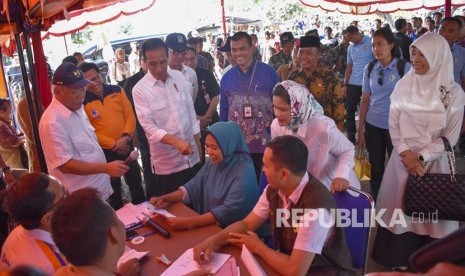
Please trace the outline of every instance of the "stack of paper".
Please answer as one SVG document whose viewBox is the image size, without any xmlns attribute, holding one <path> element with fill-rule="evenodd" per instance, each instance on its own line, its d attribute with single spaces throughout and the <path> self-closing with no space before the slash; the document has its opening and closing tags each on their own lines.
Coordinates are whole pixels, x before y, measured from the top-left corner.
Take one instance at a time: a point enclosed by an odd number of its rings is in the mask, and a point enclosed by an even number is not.
<svg viewBox="0 0 465 276">
<path fill-rule="evenodd" d="M 148 251 L 140 252 L 130 248 L 127 245 L 123 254 L 118 261 L 117 265 L 119 268 L 119 265 L 131 259 L 136 258 L 139 260 L 141 259 L 149 253 Z"/>
<path fill-rule="evenodd" d="M 124 206 L 116 211 L 118 218 L 122 221 L 126 228 L 136 224 L 140 223 L 139 219 L 144 217 L 143 213 L 149 214 L 159 214 L 168 217 L 175 217 L 174 215 L 164 209 L 157 209 L 152 205 L 148 201 L 140 204 L 136 205 L 129 203 Z"/>
<path fill-rule="evenodd" d="M 193 258 L 193 249 L 191 248 L 186 251 L 168 268 L 160 275 L 163 276 L 184 275 L 196 270 L 198 270 L 202 268 Z M 204 265 L 203 268 L 209 270 L 213 273 L 217 273 L 220 269 L 231 256 L 231 255 L 227 254 L 217 253 L 211 253 L 209 262 Z"/>
<path fill-rule="evenodd" d="M 257 276 L 262 275 L 262 276 L 266 276 L 266 274 L 255 258 L 254 256 L 248 249 L 244 244 L 242 247 L 241 259 L 251 275 Z"/>
</svg>

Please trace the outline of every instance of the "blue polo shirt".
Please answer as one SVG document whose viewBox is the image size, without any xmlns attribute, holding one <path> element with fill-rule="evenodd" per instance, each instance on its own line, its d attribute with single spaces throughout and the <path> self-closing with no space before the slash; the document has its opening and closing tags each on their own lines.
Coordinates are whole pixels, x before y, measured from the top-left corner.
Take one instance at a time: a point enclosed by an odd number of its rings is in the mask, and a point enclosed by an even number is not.
<svg viewBox="0 0 465 276">
<path fill-rule="evenodd" d="M 361 42 L 357 44 L 350 44 L 348 48 L 347 55 L 347 64 L 352 64 L 352 72 L 349 79 L 348 84 L 357 85 L 362 86 L 363 80 L 363 74 L 365 66 L 370 62 L 374 60 L 374 57 L 372 51 L 371 43 L 371 39 L 367 36 L 363 36 L 363 38 Z"/>
<path fill-rule="evenodd" d="M 379 62 L 375 64 L 368 79 L 368 65 L 364 67 L 362 92 L 370 94 L 370 102 L 366 118 L 366 122 L 379 128 L 385 129 L 389 129 L 388 121 L 390 105 L 390 97 L 396 85 L 400 78 L 397 67 L 398 58 L 394 58 L 389 65 L 385 67 Z M 404 76 L 412 68 L 411 63 L 406 62 L 404 72 Z M 379 85 L 378 80 L 381 73 L 382 77 L 382 85 Z"/>
<path fill-rule="evenodd" d="M 266 142 L 271 138 L 270 126 L 274 117 L 272 105 L 272 92 L 274 87 L 279 81 L 279 77 L 274 69 L 270 66 L 260 61 L 254 60 L 251 65 L 248 71 L 244 74 L 237 65 L 231 68 L 221 79 L 220 92 L 220 121 L 233 121 L 237 123 L 241 129 L 249 147 L 251 153 L 263 153 L 264 151 Z"/>
<path fill-rule="evenodd" d="M 454 43 L 451 48 L 453 58 L 453 62 L 454 80 L 460 85 L 461 85 L 461 81 L 465 76 L 465 48 L 455 43 Z"/>
</svg>

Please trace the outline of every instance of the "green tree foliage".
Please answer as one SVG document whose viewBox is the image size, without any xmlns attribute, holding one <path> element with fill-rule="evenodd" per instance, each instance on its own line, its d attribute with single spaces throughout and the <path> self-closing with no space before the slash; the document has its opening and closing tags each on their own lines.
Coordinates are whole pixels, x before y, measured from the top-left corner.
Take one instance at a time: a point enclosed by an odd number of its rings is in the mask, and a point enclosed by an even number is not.
<svg viewBox="0 0 465 276">
<path fill-rule="evenodd" d="M 128 23 L 126 24 L 117 26 L 119 27 L 118 33 L 120 34 L 131 35 L 134 28 L 132 24 Z"/>
<path fill-rule="evenodd" d="M 71 34 L 71 39 L 74 44 L 83 45 L 92 40 L 93 38 L 94 31 L 91 26 L 89 26 L 84 29 L 75 33 Z"/>
</svg>

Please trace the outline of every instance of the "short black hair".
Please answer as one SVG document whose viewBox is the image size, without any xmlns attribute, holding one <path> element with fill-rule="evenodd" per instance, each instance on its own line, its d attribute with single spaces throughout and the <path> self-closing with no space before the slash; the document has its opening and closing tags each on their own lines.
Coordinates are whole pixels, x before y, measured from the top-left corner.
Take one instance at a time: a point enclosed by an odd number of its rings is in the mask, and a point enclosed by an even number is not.
<svg viewBox="0 0 465 276">
<path fill-rule="evenodd" d="M 352 25 L 351 25 L 346 28 L 346 32 L 349 34 L 360 34 L 360 32 L 358 28 Z"/>
<path fill-rule="evenodd" d="M 192 51 L 196 57 L 197 55 L 197 53 L 194 47 L 188 45 L 187 48 L 188 51 Z"/>
<path fill-rule="evenodd" d="M 20 178 L 20 179 L 9 188 L 4 203 L 5 209 L 10 215 L 13 220 L 21 225 L 26 229 L 30 230 L 38 228 L 41 224 L 40 221 L 42 217 L 49 209 L 55 198 L 55 194 L 47 190 L 50 184 L 50 179 L 45 173 L 29 173 Z"/>
<path fill-rule="evenodd" d="M 100 73 L 98 66 L 94 63 L 88 62 L 82 62 L 78 67 L 78 69 L 82 71 L 84 73 L 88 71 L 93 69 L 98 73 Z"/>
<path fill-rule="evenodd" d="M 401 18 L 396 20 L 394 26 L 395 24 L 395 28 L 398 32 L 399 31 L 405 26 L 407 26 L 407 22 L 406 19 Z"/>
<path fill-rule="evenodd" d="M 72 63 L 77 66 L 78 62 L 78 61 L 75 56 L 69 55 L 71 56 L 66 56 L 62 61 L 62 63 L 68 62 Z"/>
<path fill-rule="evenodd" d="M 61 253 L 63 253 L 71 264 L 78 266 L 85 266 L 92 265 L 100 261 L 103 257 L 105 253 L 108 232 L 111 226 L 116 224 L 115 216 L 110 206 L 100 199 L 97 190 L 92 188 L 84 188 L 76 191 L 62 201 L 56 211 L 53 213 L 51 223 L 52 237 Z"/>
<path fill-rule="evenodd" d="M 252 46 L 252 40 L 250 35 L 246 32 L 241 31 L 236 33 L 231 37 L 231 41 L 238 41 L 245 38 L 246 39 L 249 46 Z"/>
<path fill-rule="evenodd" d="M 78 52 L 74 52 L 72 56 L 74 56 L 74 57 L 82 55 L 82 53 Z"/>
<path fill-rule="evenodd" d="M 7 109 L 8 104 L 12 104 L 10 99 L 8 98 L 1 98 L 0 96 L 0 110 L 4 111 L 4 113 Z"/>
<path fill-rule="evenodd" d="M 377 20 L 380 24 L 381 23 L 383 22 L 379 19 L 375 19 L 374 21 L 376 22 Z"/>
<path fill-rule="evenodd" d="M 274 165 L 280 168 L 284 167 L 290 170 L 294 174 L 299 176 L 303 176 L 307 170 L 308 150 L 306 146 L 301 139 L 294 136 L 287 135 L 277 137 L 266 143 L 267 148 L 271 149 L 273 154 L 272 157 L 272 161 Z"/>
<path fill-rule="evenodd" d="M 445 22 L 454 22 L 458 24 L 459 30 L 462 26 L 462 22 L 459 18 L 455 17 L 446 17 L 441 20 L 440 25 L 442 25 L 444 21 Z"/>
<path fill-rule="evenodd" d="M 162 48 L 164 48 L 166 53 L 166 56 L 168 56 L 168 48 L 163 40 L 159 38 L 152 38 L 143 42 L 142 46 L 141 47 L 141 54 L 144 59 L 146 59 L 147 58 L 146 53 L 147 51 L 154 50 Z"/>
</svg>

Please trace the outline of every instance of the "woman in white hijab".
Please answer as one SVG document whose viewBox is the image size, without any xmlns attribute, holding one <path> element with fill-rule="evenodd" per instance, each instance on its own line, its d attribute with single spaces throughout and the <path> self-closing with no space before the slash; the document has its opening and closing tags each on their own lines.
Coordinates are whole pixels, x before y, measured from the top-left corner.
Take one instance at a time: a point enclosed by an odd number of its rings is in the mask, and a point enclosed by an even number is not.
<svg viewBox="0 0 465 276">
<path fill-rule="evenodd" d="M 277 84 L 274 89 L 273 94 L 273 102 L 274 112 L 276 117 L 273 121 L 271 127 L 271 134 L 272 138 L 284 135 L 293 135 L 299 137 L 304 142 L 308 149 L 308 156 L 307 171 L 320 181 L 332 192 L 344 191 L 350 186 L 360 189 L 360 183 L 353 170 L 354 162 L 354 146 L 338 129 L 332 119 L 323 115 L 324 113 L 323 109 L 311 94 L 306 87 L 293 81 L 288 80 Z"/>
<path fill-rule="evenodd" d="M 391 102 L 389 118 L 389 129 L 394 148 L 385 172 L 376 204 L 377 213 L 384 212 L 381 218 L 384 225 L 380 223 L 373 250 L 373 259 L 383 265 L 391 267 L 400 267 L 407 266 L 409 256 L 419 248 L 458 229 L 458 221 L 444 221 L 426 217 L 422 220 L 409 217 L 402 212 L 404 193 L 407 183 L 409 174 L 419 176 L 424 175 L 423 162 L 435 160 L 430 173 L 449 173 L 449 168 L 444 145 L 440 136 L 445 136 L 453 147 L 457 143 L 463 117 L 465 101 L 465 95 L 462 89 L 453 79 L 453 61 L 449 45 L 443 37 L 434 33 L 429 33 L 421 36 L 410 46 L 410 54 L 413 67 L 397 84 L 391 97 Z"/>
</svg>

